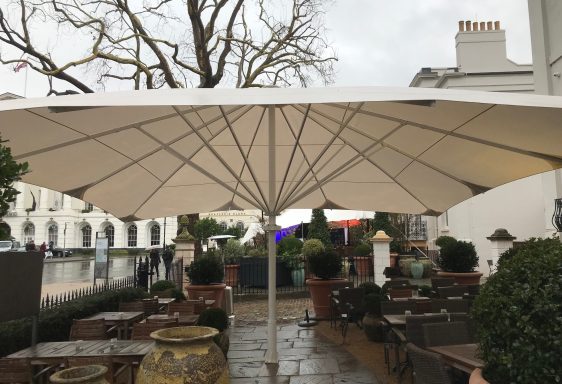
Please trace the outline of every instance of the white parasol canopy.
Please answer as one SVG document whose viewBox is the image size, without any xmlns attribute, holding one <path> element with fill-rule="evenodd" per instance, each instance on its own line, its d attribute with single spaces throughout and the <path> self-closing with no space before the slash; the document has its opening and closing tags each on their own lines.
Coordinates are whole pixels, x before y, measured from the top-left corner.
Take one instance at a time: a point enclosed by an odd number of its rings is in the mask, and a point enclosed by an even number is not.
<svg viewBox="0 0 562 384">
<path fill-rule="evenodd" d="M 126 221 L 173 215 L 185 212 L 204 212 L 228 209 L 262 209 L 269 217 L 270 245 L 268 362 L 277 361 L 276 340 L 274 237 L 275 217 L 286 208 L 332 208 L 415 213 L 436 215 L 464 200 L 502 184 L 534 174 L 562 167 L 562 101 L 560 97 L 415 88 L 368 88 L 268 89 L 203 89 L 157 90 L 0 101 L 0 131 L 17 161 L 29 161 L 31 171 L 23 180 L 86 200 Z"/>
</svg>

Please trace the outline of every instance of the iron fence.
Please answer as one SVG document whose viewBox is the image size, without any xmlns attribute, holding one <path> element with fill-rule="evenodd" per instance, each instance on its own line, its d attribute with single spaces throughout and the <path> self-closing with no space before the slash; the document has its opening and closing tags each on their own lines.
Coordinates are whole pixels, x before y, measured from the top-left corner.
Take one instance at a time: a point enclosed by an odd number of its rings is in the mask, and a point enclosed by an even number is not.
<svg viewBox="0 0 562 384">
<path fill-rule="evenodd" d="M 40 311 L 53 308 L 59 306 L 64 303 L 88 296 L 111 290 L 115 290 L 135 286 L 135 281 L 133 275 L 119 279 L 115 279 L 105 284 L 100 284 L 69 291 L 54 295 L 47 295 L 41 299 Z"/>
</svg>

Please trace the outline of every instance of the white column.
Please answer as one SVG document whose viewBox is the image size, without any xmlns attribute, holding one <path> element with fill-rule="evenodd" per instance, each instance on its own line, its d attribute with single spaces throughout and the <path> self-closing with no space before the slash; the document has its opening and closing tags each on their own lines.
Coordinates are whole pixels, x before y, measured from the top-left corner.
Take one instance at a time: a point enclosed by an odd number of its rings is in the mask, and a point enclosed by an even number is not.
<svg viewBox="0 0 562 384">
<path fill-rule="evenodd" d="M 513 236 L 505 229 L 503 228 L 498 228 L 492 235 L 486 238 L 491 241 L 491 258 L 493 266 L 496 266 L 500 255 L 509 249 L 513 248 L 513 240 L 517 238 Z"/>
<path fill-rule="evenodd" d="M 393 240 L 383 231 L 381 230 L 376 232 L 376 234 L 369 240 L 373 244 L 374 264 L 374 280 L 377 285 L 382 286 L 387 280 L 384 274 L 385 268 L 390 267 L 390 242 Z"/>
</svg>

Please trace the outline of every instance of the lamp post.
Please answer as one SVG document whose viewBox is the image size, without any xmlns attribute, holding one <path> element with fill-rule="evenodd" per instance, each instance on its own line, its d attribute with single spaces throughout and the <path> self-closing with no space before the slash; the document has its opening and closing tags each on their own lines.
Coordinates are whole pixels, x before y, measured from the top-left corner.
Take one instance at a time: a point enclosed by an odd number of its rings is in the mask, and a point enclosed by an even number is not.
<svg viewBox="0 0 562 384">
<path fill-rule="evenodd" d="M 64 258 L 66 254 L 66 236 L 67 226 L 67 222 L 64 223 L 63 238 L 63 250 L 62 257 Z"/>
<path fill-rule="evenodd" d="M 552 223 L 553 225 L 557 230 L 559 234 L 559 238 L 562 242 L 562 236 L 560 236 L 562 231 L 562 198 L 558 198 L 554 200 L 554 212 L 552 218 Z"/>
</svg>

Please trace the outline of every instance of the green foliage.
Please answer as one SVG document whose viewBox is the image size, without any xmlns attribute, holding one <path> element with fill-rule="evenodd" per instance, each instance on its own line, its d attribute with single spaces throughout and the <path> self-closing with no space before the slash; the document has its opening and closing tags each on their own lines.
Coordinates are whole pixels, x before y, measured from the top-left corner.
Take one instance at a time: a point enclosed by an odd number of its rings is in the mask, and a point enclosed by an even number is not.
<svg viewBox="0 0 562 384">
<path fill-rule="evenodd" d="M 298 270 L 304 268 L 304 265 L 303 260 L 300 254 L 283 253 L 281 256 L 281 259 L 285 264 L 288 269 L 292 271 L 294 270 Z"/>
<path fill-rule="evenodd" d="M 356 225 L 358 226 L 353 226 L 349 228 L 349 239 L 350 245 L 354 246 L 361 243 L 365 237 L 365 232 L 362 225 Z"/>
<path fill-rule="evenodd" d="M 364 282 L 359 285 L 359 288 L 363 288 L 364 290 L 365 295 L 367 295 L 373 293 L 381 294 L 382 292 L 382 288 L 375 283 L 374 282 L 366 281 L 368 282 Z"/>
<path fill-rule="evenodd" d="M 392 214 L 385 212 L 376 212 L 372 224 L 373 230 L 365 236 L 369 238 L 375 235 L 377 231 L 382 230 L 389 236 L 393 239 L 390 244 L 390 252 L 402 253 L 402 241 L 405 240 L 403 235 L 397 227 L 401 226 L 403 219 L 401 215 L 397 214 Z"/>
<path fill-rule="evenodd" d="M 3 145 L 6 141 L 0 138 L 0 217 L 5 216 L 10 208 L 10 203 L 16 201 L 16 197 L 19 192 L 13 187 L 13 183 L 20 180 L 23 175 L 29 172 L 28 164 L 27 162 L 19 163 L 14 160 L 11 154 L 11 149 L 8 147 Z"/>
<path fill-rule="evenodd" d="M 312 214 L 311 221 L 308 227 L 308 239 L 319 239 L 323 243 L 326 248 L 332 248 L 331 238 L 326 217 L 323 209 L 313 209 Z"/>
<path fill-rule="evenodd" d="M 381 310 L 381 301 L 387 301 L 388 299 L 386 296 L 380 293 L 374 293 L 374 292 L 365 295 L 363 299 L 363 308 L 366 313 L 369 313 L 377 317 L 382 317 Z"/>
<path fill-rule="evenodd" d="M 227 240 L 226 244 L 224 245 L 220 251 L 223 255 L 225 264 L 238 264 L 240 259 L 245 256 L 245 247 L 241 244 L 239 240 L 231 238 Z"/>
<path fill-rule="evenodd" d="M 420 296 L 429 297 L 431 296 L 432 292 L 432 287 L 428 285 L 422 285 L 420 286 L 419 287 L 419 292 Z"/>
<path fill-rule="evenodd" d="M 443 248 L 444 248 L 449 245 L 456 243 L 457 241 L 454 237 L 448 236 L 441 236 L 436 239 L 435 243 L 438 247 Z"/>
<path fill-rule="evenodd" d="M 67 302 L 57 307 L 40 312 L 38 324 L 38 341 L 40 342 L 68 340 L 73 319 L 79 319 L 87 317 L 102 311 L 118 311 L 119 302 L 133 301 L 149 296 L 143 289 L 125 288 L 120 290 L 108 291 Z M 0 356 L 4 356 L 30 346 L 31 338 L 31 317 L 12 321 L 0 323 Z"/>
<path fill-rule="evenodd" d="M 176 288 L 176 286 L 174 282 L 169 280 L 161 280 L 152 284 L 150 288 L 150 292 L 159 291 L 164 291 L 164 290 Z"/>
<path fill-rule="evenodd" d="M 372 250 L 371 246 L 365 243 L 360 243 L 355 247 L 353 252 L 354 256 L 358 256 L 363 257 L 361 256 L 366 256 L 370 255 Z"/>
<path fill-rule="evenodd" d="M 473 242 L 456 241 L 452 242 L 448 242 L 445 246 L 441 248 L 438 263 L 443 271 L 461 273 L 470 272 L 474 271 L 474 269 L 478 264 L 479 259 L 478 257 Z"/>
<path fill-rule="evenodd" d="M 247 255 L 250 257 L 267 257 L 267 250 L 264 248 L 252 248 L 247 251 Z"/>
<path fill-rule="evenodd" d="M 501 268 L 503 264 L 510 260 L 515 256 L 517 252 L 517 248 L 509 248 L 500 255 L 497 264 L 496 268 Z"/>
<path fill-rule="evenodd" d="M 186 267 L 186 270 L 191 283 L 197 285 L 205 285 L 213 283 L 221 283 L 224 279 L 224 266 L 218 257 L 211 255 L 202 255 L 192 262 L 190 266 Z"/>
<path fill-rule="evenodd" d="M 321 254 L 325 251 L 325 247 L 321 241 L 317 239 L 310 239 L 305 241 L 302 248 L 302 252 L 303 256 L 307 258 Z"/>
<path fill-rule="evenodd" d="M 170 290 L 170 297 L 176 299 L 176 301 L 179 301 L 186 300 L 186 297 L 182 290 L 177 288 L 174 288 Z"/>
<path fill-rule="evenodd" d="M 381 230 L 385 231 L 386 234 L 390 236 L 394 229 L 391 225 L 389 215 L 389 213 L 385 212 L 376 212 L 373 221 L 372 225 L 373 229 L 375 232 Z"/>
<path fill-rule="evenodd" d="M 195 222 L 194 227 L 194 236 L 199 240 L 205 240 L 209 237 L 219 234 L 220 230 L 221 230 L 220 226 L 215 219 L 210 217 L 206 217 Z"/>
<path fill-rule="evenodd" d="M 307 259 L 310 271 L 319 278 L 324 279 L 328 279 L 336 277 L 341 272 L 342 266 L 342 258 L 336 251 L 332 249 L 328 249 L 323 252 L 310 254 Z"/>
<path fill-rule="evenodd" d="M 214 328 L 221 332 L 228 328 L 228 315 L 223 309 L 219 308 L 208 308 L 201 313 L 198 318 L 197 325 L 201 326 L 205 326 Z"/>
<path fill-rule="evenodd" d="M 562 320 L 562 244 L 556 239 L 532 239 L 525 243 L 510 259 L 505 259 L 495 273 L 489 277 L 475 301 L 471 310 L 471 314 L 476 324 L 482 359 L 485 361 L 484 377 L 492 383 L 552 383 L 561 381 L 560 358 L 562 354 Z"/>
<path fill-rule="evenodd" d="M 231 235 L 238 239 L 242 237 L 242 231 L 240 228 L 236 227 L 227 227 L 227 228 L 219 234 L 224 235 Z"/>
<path fill-rule="evenodd" d="M 282 238 L 277 245 L 277 254 L 282 255 L 286 253 L 292 255 L 296 255 L 300 254 L 303 247 L 303 242 L 294 236 L 287 236 Z"/>
</svg>

